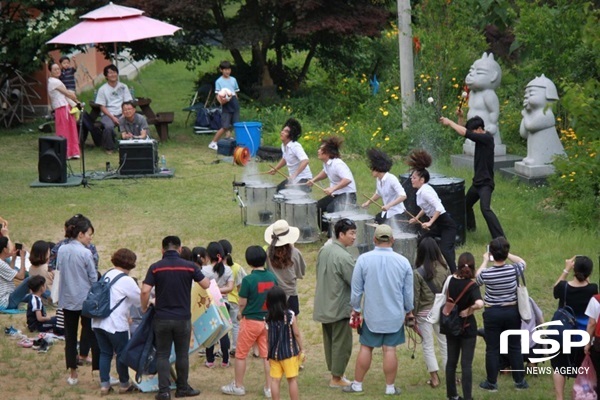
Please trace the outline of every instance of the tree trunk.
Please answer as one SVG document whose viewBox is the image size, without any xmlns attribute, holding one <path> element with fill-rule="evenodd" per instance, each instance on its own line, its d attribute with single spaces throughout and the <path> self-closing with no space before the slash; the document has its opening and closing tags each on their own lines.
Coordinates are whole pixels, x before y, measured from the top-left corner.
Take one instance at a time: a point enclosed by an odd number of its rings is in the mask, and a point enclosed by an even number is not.
<svg viewBox="0 0 600 400">
<path fill-rule="evenodd" d="M 306 78 L 309 68 L 313 58 L 314 58 L 316 52 L 317 44 L 316 40 L 312 40 L 314 41 L 311 44 L 310 49 L 306 57 L 301 71 L 298 77 L 297 82 L 297 86 L 299 87 L 303 82 Z"/>
</svg>

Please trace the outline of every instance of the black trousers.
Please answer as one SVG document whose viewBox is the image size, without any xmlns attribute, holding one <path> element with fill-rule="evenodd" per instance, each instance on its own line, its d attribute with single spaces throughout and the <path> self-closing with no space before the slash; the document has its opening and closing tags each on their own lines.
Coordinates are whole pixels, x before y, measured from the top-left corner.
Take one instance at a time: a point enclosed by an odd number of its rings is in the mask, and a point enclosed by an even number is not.
<svg viewBox="0 0 600 400">
<path fill-rule="evenodd" d="M 491 208 L 491 200 L 493 189 L 492 187 L 487 185 L 477 186 L 472 185 L 467 192 L 465 200 L 467 222 L 467 230 L 476 230 L 476 223 L 473 208 L 476 202 L 479 201 L 482 214 L 486 222 L 491 235 L 493 239 L 499 237 L 505 237 L 502 227 L 497 217 Z"/>
<path fill-rule="evenodd" d="M 86 341 L 90 344 L 92 355 L 92 370 L 99 370 L 99 360 L 100 352 L 95 335 L 91 327 L 91 319 L 81 315 L 81 310 L 71 310 L 63 309 L 64 317 L 65 343 L 65 353 L 66 367 L 69 369 L 77 369 L 77 349 L 78 327 L 80 319 L 81 321 L 81 343 Z"/>
<path fill-rule="evenodd" d="M 323 213 L 330 213 L 345 210 L 348 205 L 352 206 L 356 205 L 356 193 L 343 193 L 343 194 L 332 196 L 328 196 L 321 198 L 317 203 L 318 221 L 322 232 L 327 232 L 329 229 L 329 224 L 327 221 L 323 221 Z"/>
<path fill-rule="evenodd" d="M 446 389 L 448 398 L 458 397 L 456 382 L 456 373 L 458 362 L 460 357 L 462 375 L 461 379 L 463 395 L 464 400 L 472 400 L 472 366 L 476 344 L 476 336 L 470 337 L 454 336 L 446 335 L 447 345 L 447 349 L 446 380 Z"/>
<path fill-rule="evenodd" d="M 421 229 L 421 237 L 439 237 L 440 239 L 439 244 L 440 250 L 453 274 L 456 270 L 455 241 L 456 240 L 457 228 L 456 224 L 448 212 L 446 212 L 438 217 L 429 230 Z"/>
</svg>

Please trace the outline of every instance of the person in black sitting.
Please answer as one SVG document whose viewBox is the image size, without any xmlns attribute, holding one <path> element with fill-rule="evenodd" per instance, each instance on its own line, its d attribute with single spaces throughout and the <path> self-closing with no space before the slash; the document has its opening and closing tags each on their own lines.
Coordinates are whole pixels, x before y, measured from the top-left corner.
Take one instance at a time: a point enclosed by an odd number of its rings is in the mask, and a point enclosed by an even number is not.
<svg viewBox="0 0 600 400">
<path fill-rule="evenodd" d="M 467 229 L 472 230 L 476 230 L 476 224 L 473 207 L 476 202 L 480 200 L 480 208 L 484 218 L 488 226 L 492 239 L 499 237 L 505 237 L 502 227 L 497 217 L 491 208 L 491 197 L 494 190 L 494 139 L 493 135 L 485 130 L 484 122 L 481 117 L 475 116 L 467 121 L 466 125 L 462 126 L 445 117 L 441 117 L 440 121 L 443 125 L 452 127 L 459 135 L 471 140 L 475 143 L 474 163 L 474 175 L 472 184 L 467 193 L 465 200 L 467 222 Z"/>
</svg>

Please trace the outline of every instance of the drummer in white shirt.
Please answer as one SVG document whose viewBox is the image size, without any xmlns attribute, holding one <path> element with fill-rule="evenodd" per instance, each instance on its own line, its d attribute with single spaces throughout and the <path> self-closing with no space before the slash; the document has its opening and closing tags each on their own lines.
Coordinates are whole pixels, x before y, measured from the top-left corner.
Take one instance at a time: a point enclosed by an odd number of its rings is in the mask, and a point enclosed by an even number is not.
<svg viewBox="0 0 600 400">
<path fill-rule="evenodd" d="M 399 181 L 397 177 L 389 173 L 393 164 L 392 159 L 384 152 L 378 149 L 372 148 L 367 151 L 367 155 L 372 176 L 376 179 L 376 191 L 360 207 L 367 208 L 370 204 L 378 202 L 377 200 L 382 199 L 381 211 L 375 217 L 375 221 L 380 224 L 394 225 L 394 220 L 401 220 L 408 221 L 409 217 L 403 215 L 406 210 L 403 202 L 407 198 L 406 193 Z"/>
<path fill-rule="evenodd" d="M 289 118 L 285 123 L 280 133 L 280 138 L 282 143 L 281 148 L 283 156 L 276 166 L 269 171 L 269 175 L 274 175 L 285 165 L 287 165 L 288 171 L 288 178 L 281 182 L 276 188 L 278 192 L 288 186 L 293 186 L 298 189 L 309 192 L 311 188 L 304 184 L 313 177 L 309 165 L 309 159 L 301 144 L 297 142 L 303 132 L 300 124 L 295 118 Z"/>
<path fill-rule="evenodd" d="M 330 186 L 323 190 L 326 196 L 317 202 L 318 214 L 318 221 L 322 231 L 328 232 L 329 224 L 322 219 L 322 214 L 326 212 L 330 213 L 343 210 L 349 206 L 351 207 L 356 204 L 356 186 L 353 175 L 346 163 L 340 159 L 340 149 L 343 139 L 338 137 L 331 137 L 327 139 L 323 139 L 317 153 L 318 157 L 323 163 L 323 170 L 306 183 L 309 187 L 313 186 L 315 182 L 328 178 L 330 182 Z"/>
<path fill-rule="evenodd" d="M 417 215 L 408 222 L 412 224 L 420 223 L 422 237 L 440 237 L 439 247 L 452 273 L 456 271 L 455 243 L 457 231 L 457 225 L 449 214 L 445 209 L 437 193 L 428 183 L 430 178 L 430 174 L 426 168 L 430 166 L 432 161 L 431 157 L 425 150 L 414 150 L 409 156 L 408 165 L 413 169 L 410 177 L 413 188 L 417 189 L 416 198 L 417 204 L 421 209 Z M 425 215 L 428 217 L 429 221 L 423 223 L 420 219 Z"/>
</svg>

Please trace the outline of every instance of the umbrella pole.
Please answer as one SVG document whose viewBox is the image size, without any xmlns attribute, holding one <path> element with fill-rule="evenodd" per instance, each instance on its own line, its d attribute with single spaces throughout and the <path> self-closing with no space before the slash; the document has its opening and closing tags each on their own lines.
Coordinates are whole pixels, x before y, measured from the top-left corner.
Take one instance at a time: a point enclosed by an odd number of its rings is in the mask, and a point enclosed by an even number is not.
<svg viewBox="0 0 600 400">
<path fill-rule="evenodd" d="M 114 53 L 113 55 L 114 63 L 118 70 L 117 48 L 117 44 L 118 43 L 114 42 Z M 118 80 L 120 80 L 119 77 L 118 75 Z"/>
</svg>

